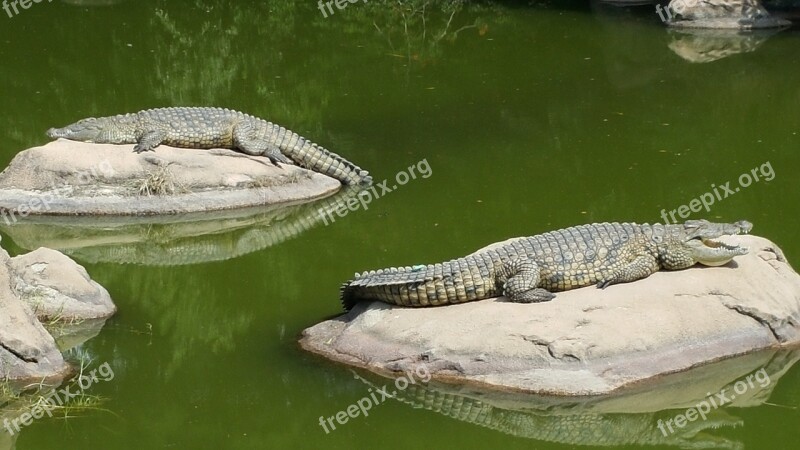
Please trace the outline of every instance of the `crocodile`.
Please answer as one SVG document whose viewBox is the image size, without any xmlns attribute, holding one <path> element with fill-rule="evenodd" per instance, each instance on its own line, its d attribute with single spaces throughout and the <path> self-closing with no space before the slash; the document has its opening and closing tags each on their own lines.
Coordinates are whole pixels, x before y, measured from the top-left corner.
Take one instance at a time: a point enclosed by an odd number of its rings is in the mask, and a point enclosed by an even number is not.
<svg viewBox="0 0 800 450">
<path fill-rule="evenodd" d="M 461 303 L 505 295 L 511 302 L 530 303 L 549 301 L 556 296 L 552 293 L 593 285 L 603 288 L 613 284 L 643 279 L 659 270 L 679 270 L 695 265 L 718 266 L 726 264 L 736 256 L 746 254 L 749 249 L 714 241 L 718 237 L 750 232 L 752 224 L 744 220 L 733 223 L 714 223 L 704 220 L 690 220 L 683 224 L 596 223 L 566 228 L 529 237 L 518 238 L 488 247 L 468 256 L 442 263 L 375 270 L 355 274 L 355 278 L 343 284 L 341 290 L 342 304 L 348 311 L 360 301 L 377 300 L 401 306 L 421 307 Z"/>
<path fill-rule="evenodd" d="M 348 185 L 371 185 L 372 179 L 368 172 L 339 156 L 274 123 L 234 110 L 212 107 L 171 107 L 145 110 L 135 113 L 97 118 L 87 118 L 62 128 L 50 128 L 46 134 L 52 139 L 62 138 L 91 143 L 120 144 L 135 144 L 134 152 L 152 151 L 160 144 L 181 148 L 196 148 L 200 149 L 221 148 L 234 149 L 249 155 L 266 157 L 276 166 L 293 163 L 305 168 L 333 177 Z"/>
</svg>

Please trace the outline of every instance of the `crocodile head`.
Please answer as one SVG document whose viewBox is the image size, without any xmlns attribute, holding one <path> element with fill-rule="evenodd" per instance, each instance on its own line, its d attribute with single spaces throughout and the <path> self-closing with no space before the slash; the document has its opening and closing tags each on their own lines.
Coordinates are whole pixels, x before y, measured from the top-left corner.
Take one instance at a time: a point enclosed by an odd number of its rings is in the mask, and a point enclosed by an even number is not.
<svg viewBox="0 0 800 450">
<path fill-rule="evenodd" d="M 664 269 L 681 269 L 689 267 L 697 263 L 708 266 L 718 266 L 726 264 L 736 256 L 747 254 L 749 250 L 745 247 L 725 244 L 714 239 L 721 237 L 748 233 L 752 228 L 752 224 L 744 220 L 733 223 L 714 223 L 704 220 L 691 220 L 681 225 L 677 225 L 679 231 L 668 240 L 668 244 L 661 247 L 660 258 Z"/>
<path fill-rule="evenodd" d="M 47 135 L 52 139 L 63 138 L 71 140 L 92 143 L 124 144 L 136 139 L 134 128 L 128 124 L 123 120 L 117 120 L 117 118 L 86 118 L 62 128 L 52 128 L 47 131 Z"/>
</svg>

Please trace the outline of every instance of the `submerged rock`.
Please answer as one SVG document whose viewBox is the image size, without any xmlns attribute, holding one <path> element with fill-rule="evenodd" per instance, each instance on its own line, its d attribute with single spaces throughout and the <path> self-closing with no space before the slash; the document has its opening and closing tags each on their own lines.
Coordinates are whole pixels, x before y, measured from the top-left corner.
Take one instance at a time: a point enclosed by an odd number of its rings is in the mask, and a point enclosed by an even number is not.
<svg viewBox="0 0 800 450">
<path fill-rule="evenodd" d="M 11 223 L 31 214 L 70 215 L 146 215 L 212 211 L 312 199 L 333 193 L 341 187 L 338 180 L 291 165 L 274 166 L 268 160 L 225 149 L 197 150 L 159 146 L 154 152 L 134 153 L 132 145 L 91 144 L 60 139 L 40 147 L 31 148 L 18 154 L 0 175 L 0 209 L 4 222 Z"/>
<path fill-rule="evenodd" d="M 751 252 L 722 267 L 698 267 L 672 272 L 661 271 L 634 283 L 615 285 L 603 290 L 590 287 L 559 293 L 553 301 L 535 304 L 517 304 L 498 298 L 441 307 L 403 308 L 377 302 L 360 304 L 347 314 L 306 329 L 300 343 L 305 349 L 344 363 L 382 373 L 407 370 L 423 363 L 437 380 L 476 383 L 490 387 L 556 395 L 588 395 L 605 394 L 632 383 L 755 350 L 800 342 L 800 278 L 771 241 L 753 236 L 734 236 L 721 240 L 749 247 Z"/>
</svg>

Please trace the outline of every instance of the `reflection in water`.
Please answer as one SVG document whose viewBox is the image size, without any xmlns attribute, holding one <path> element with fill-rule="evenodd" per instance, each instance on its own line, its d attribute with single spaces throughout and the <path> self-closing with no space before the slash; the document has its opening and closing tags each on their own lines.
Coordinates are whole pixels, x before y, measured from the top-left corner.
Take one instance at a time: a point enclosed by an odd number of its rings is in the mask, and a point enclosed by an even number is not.
<svg viewBox="0 0 800 450">
<path fill-rule="evenodd" d="M 669 48 L 676 54 L 688 62 L 703 63 L 715 61 L 730 56 L 742 53 L 752 52 L 759 48 L 767 39 L 782 30 L 778 29 L 759 30 L 748 32 L 740 32 L 736 30 L 718 30 L 692 29 L 670 30 L 670 34 L 673 39 L 669 44 Z"/>
<path fill-rule="evenodd" d="M 131 286 L 132 292 L 118 292 L 114 295 L 128 302 L 128 309 L 143 309 L 150 318 L 155 339 L 163 338 L 163 377 L 168 380 L 188 361 L 202 354 L 222 355 L 234 351 L 240 336 L 251 327 L 257 318 L 249 311 L 230 306 L 228 289 L 214 282 L 221 266 L 214 264 L 202 264 L 239 257 L 265 249 L 296 237 L 307 230 L 338 217 L 336 211 L 344 213 L 361 191 L 358 187 L 347 187 L 334 195 L 309 203 L 160 217 L 91 217 L 31 216 L 12 225 L 2 224 L 1 228 L 19 247 L 32 248 L 43 246 L 57 249 L 85 263 L 130 263 L 148 266 L 122 271 L 113 265 L 102 265 L 91 269 L 94 278 L 107 285 Z M 264 273 L 277 274 L 287 266 L 287 262 L 277 259 L 255 268 L 257 283 L 280 284 L 285 289 L 292 289 L 300 281 L 273 276 L 263 277 Z M 71 343 L 88 335 L 90 331 L 69 329 L 54 334 L 59 343 Z M 237 277 L 248 279 L 248 274 L 237 273 Z M 165 270 L 162 266 L 179 266 Z"/>
<path fill-rule="evenodd" d="M 688 62 L 705 63 L 714 61 L 733 55 L 755 51 L 771 36 L 787 28 L 785 27 L 742 31 L 734 29 L 673 28 L 664 26 L 653 20 L 656 15 L 650 1 L 646 7 L 634 8 L 641 2 L 616 2 L 601 0 L 596 0 L 591 3 L 595 19 L 602 24 L 606 42 L 602 49 L 610 57 L 608 63 L 610 75 L 614 81 L 626 87 L 637 85 L 647 85 L 663 76 L 661 68 L 665 61 L 659 59 L 659 53 L 652 50 L 652 45 L 660 45 L 655 42 L 639 39 L 641 35 L 654 27 L 661 27 L 672 39 L 666 44 L 670 50 Z M 641 51 L 630 51 L 634 48 L 641 48 Z"/>
<path fill-rule="evenodd" d="M 309 69 L 318 74 L 338 73 L 352 68 L 341 66 L 335 51 L 320 53 L 303 48 L 310 40 L 296 38 L 297 29 L 308 29 L 318 33 L 343 30 L 355 42 L 372 47 L 374 53 L 403 59 L 405 71 L 412 65 L 425 66 L 442 57 L 441 43 L 454 41 L 462 31 L 473 29 L 484 35 L 488 27 L 481 19 L 462 19 L 465 0 L 434 2 L 427 0 L 409 0 L 405 1 L 375 0 L 354 5 L 344 13 L 326 20 L 316 9 L 311 21 L 304 15 L 310 4 L 297 1 L 268 2 L 253 4 L 223 0 L 197 0 L 195 7 L 203 11 L 225 11 L 225 14 L 207 14 L 202 16 L 202 23 L 166 2 L 156 11 L 149 25 L 159 36 L 154 61 L 155 76 L 149 89 L 163 104 L 179 105 L 196 102 L 226 106 L 242 89 L 268 109 L 248 112 L 285 123 L 320 142 L 325 142 L 321 107 L 331 103 L 332 91 L 324 76 L 308 76 Z M 291 41 L 295 53 L 308 55 L 300 67 L 285 63 L 289 55 L 266 51 L 238 51 L 256 44 L 260 48 L 272 48 Z M 503 9 L 490 3 L 486 5 L 467 5 L 470 14 L 490 10 L 494 17 L 503 15 Z M 119 64 L 127 67 L 128 61 L 120 60 Z"/>
<path fill-rule="evenodd" d="M 563 444 L 595 446 L 645 445 L 667 445 L 682 448 L 716 448 L 741 449 L 745 446 L 739 441 L 708 433 L 710 429 L 744 425 L 744 421 L 726 411 L 730 407 L 754 407 L 766 403 L 778 381 L 800 358 L 800 349 L 771 349 L 706 365 L 681 373 L 668 375 L 613 395 L 590 397 L 553 397 L 483 390 L 475 388 L 437 383 L 411 384 L 404 390 L 397 390 L 396 399 L 413 407 L 426 409 L 456 419 L 519 437 Z M 674 418 L 718 393 L 722 393 L 731 401 L 718 408 L 711 408 L 704 421 L 698 417 L 681 428 L 674 425 Z M 744 390 L 741 383 L 752 374 L 753 383 Z M 372 387 L 380 386 L 381 381 L 371 381 L 355 376 Z M 669 420 L 675 432 L 671 434 L 665 424 Z M 375 375 L 364 375 L 374 380 Z"/>
<path fill-rule="evenodd" d="M 334 211 L 346 208 L 347 201 L 357 196 L 359 188 L 349 187 L 333 195 L 310 203 L 252 208 L 228 211 L 200 213 L 172 216 L 122 217 L 95 217 L 31 216 L 14 224 L 0 223 L 0 228 L 19 246 L 28 250 L 43 246 L 58 250 L 83 262 L 94 263 L 102 262 L 127 263 L 155 266 L 172 266 L 226 260 L 264 249 L 296 237 L 332 215 L 336 217 Z"/>
<path fill-rule="evenodd" d="M 440 44 L 443 40 L 453 42 L 463 30 L 477 29 L 482 36 L 489 27 L 479 18 L 470 23 L 456 25 L 453 20 L 463 9 L 465 0 L 455 0 L 433 3 L 427 0 L 412 0 L 403 2 L 376 2 L 363 11 L 373 17 L 373 25 L 390 50 L 392 56 L 403 57 L 409 68 L 414 63 L 424 66 L 443 56 Z"/>
<path fill-rule="evenodd" d="M 277 314 L 300 284 L 308 283 L 305 279 L 282 275 L 309 264 L 299 258 L 288 260 L 281 257 L 266 258 L 257 265 L 243 261 L 220 264 L 213 262 L 247 255 L 291 239 L 329 219 L 336 210 L 342 211 L 362 191 L 351 186 L 332 196 L 306 204 L 215 213 L 153 218 L 95 218 L 77 221 L 73 218 L 45 217 L 34 218 L 35 222 L 21 222 L 5 230 L 19 246 L 42 245 L 59 248 L 81 261 L 142 264 L 122 270 L 114 264 L 103 264 L 91 268 L 92 276 L 104 285 L 123 286 L 113 294 L 126 304 L 126 310 L 134 314 L 143 314 L 156 343 L 146 357 L 159 361 L 159 375 L 168 381 L 189 361 L 230 354 L 243 342 L 241 337 L 261 319 L 251 309 L 232 306 L 239 303 L 230 299 L 232 291 L 227 283 L 219 283 L 220 276 L 231 282 L 251 284 L 255 293 L 251 302 L 270 304 L 269 309 Z M 268 297 L 280 285 L 281 297 Z"/>
</svg>

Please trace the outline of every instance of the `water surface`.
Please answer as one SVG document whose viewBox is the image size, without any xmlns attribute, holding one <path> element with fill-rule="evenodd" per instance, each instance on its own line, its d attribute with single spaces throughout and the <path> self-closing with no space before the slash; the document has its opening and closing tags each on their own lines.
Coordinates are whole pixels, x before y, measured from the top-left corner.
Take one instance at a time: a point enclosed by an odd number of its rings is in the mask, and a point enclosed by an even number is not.
<svg viewBox="0 0 800 450">
<path fill-rule="evenodd" d="M 661 211 L 676 209 L 727 181 L 736 187 L 741 174 L 770 163 L 773 179 L 755 182 L 693 217 L 725 221 L 749 219 L 755 231 L 781 245 L 789 261 L 800 261 L 800 240 L 797 236 L 800 93 L 798 86 L 800 34 L 795 28 L 740 47 L 749 50 L 695 63 L 681 57 L 715 43 L 667 32 L 650 7 L 624 10 L 566 2 L 512 2 L 402 9 L 393 2 L 353 3 L 325 19 L 311 0 L 258 2 L 137 0 L 90 7 L 75 1 L 36 4 L 12 18 L 0 15 L 0 121 L 3 125 L 0 162 L 5 165 L 20 150 L 46 142 L 44 130 L 83 118 L 175 105 L 214 105 L 234 108 L 275 121 L 347 157 L 393 187 L 397 173 L 426 160 L 432 171 L 327 226 L 317 221 L 268 247 L 257 243 L 224 257 L 209 257 L 219 246 L 234 249 L 248 228 L 210 240 L 217 248 L 193 260 L 130 258 L 124 263 L 109 250 L 73 254 L 112 295 L 121 312 L 82 350 L 114 368 L 114 380 L 91 387 L 106 403 L 69 420 L 39 420 L 19 434 L 16 449 L 283 448 L 563 448 L 604 442 L 586 437 L 522 436 L 390 400 L 327 435 L 318 422 L 367 395 L 368 387 L 348 370 L 303 353 L 295 343 L 302 329 L 339 313 L 338 286 L 357 270 L 434 262 L 460 256 L 496 241 L 594 221 L 661 222 Z M 753 448 L 778 448 L 794 441 L 800 400 L 800 370 L 789 359 L 763 359 L 785 371 L 767 398 L 724 411 L 742 424 L 704 432 Z M 608 421 L 610 430 L 643 447 L 655 429 L 655 417 L 626 416 Z M 164 252 L 175 239 L 195 239 L 162 224 L 139 225 Z M 6 229 L 2 245 L 15 255 L 41 244 Z M 268 219 L 286 225 L 303 211 Z M 742 374 L 730 371 L 730 383 Z"/>
</svg>

